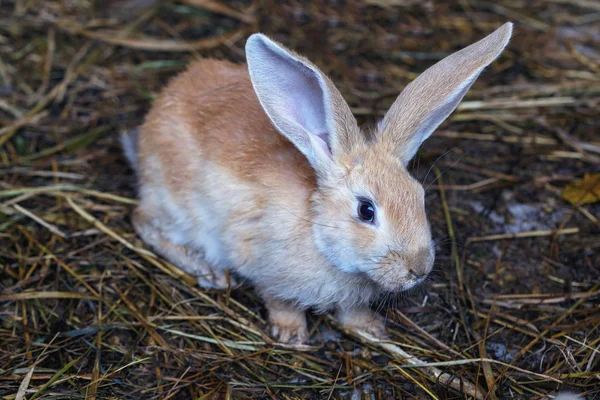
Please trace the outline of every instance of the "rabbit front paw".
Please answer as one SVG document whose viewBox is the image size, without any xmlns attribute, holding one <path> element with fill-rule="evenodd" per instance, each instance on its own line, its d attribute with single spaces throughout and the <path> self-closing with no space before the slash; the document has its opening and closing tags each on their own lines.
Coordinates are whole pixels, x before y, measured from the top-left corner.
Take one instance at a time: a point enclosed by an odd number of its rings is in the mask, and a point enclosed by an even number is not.
<svg viewBox="0 0 600 400">
<path fill-rule="evenodd" d="M 308 331 L 305 312 L 288 303 L 272 299 L 267 299 L 266 304 L 269 315 L 269 320 L 271 327 L 271 336 L 281 343 L 298 345 L 305 344 L 308 340 Z"/>
<path fill-rule="evenodd" d="M 271 321 L 271 334 L 278 342 L 288 344 L 305 344 L 308 340 L 308 330 L 305 322 L 293 321 L 290 323 L 287 321 Z"/>
<path fill-rule="evenodd" d="M 386 331 L 384 318 L 365 307 L 366 308 L 357 308 L 346 310 L 338 310 L 336 315 L 339 322 L 346 328 L 365 332 L 373 336 L 378 339 L 384 340 L 388 338 L 388 335 Z"/>
</svg>

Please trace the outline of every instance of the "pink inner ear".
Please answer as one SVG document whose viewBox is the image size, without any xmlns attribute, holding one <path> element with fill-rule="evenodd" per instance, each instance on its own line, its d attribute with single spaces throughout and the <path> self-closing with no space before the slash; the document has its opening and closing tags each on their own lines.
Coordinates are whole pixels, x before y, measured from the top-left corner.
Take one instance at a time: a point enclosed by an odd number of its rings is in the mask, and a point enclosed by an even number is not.
<svg viewBox="0 0 600 400">
<path fill-rule="evenodd" d="M 332 158 L 331 148 L 328 141 L 329 137 L 329 133 L 327 132 L 320 132 L 322 133 L 317 133 L 315 136 L 317 137 L 317 141 L 321 147 L 325 154 Z"/>
</svg>

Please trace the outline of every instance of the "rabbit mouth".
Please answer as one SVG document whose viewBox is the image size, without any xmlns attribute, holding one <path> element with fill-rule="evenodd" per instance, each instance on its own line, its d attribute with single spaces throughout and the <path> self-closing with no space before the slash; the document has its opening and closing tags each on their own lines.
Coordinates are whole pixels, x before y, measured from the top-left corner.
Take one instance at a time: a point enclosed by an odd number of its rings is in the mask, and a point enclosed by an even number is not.
<svg viewBox="0 0 600 400">
<path fill-rule="evenodd" d="M 424 282 L 426 278 L 427 277 L 420 276 L 422 277 L 417 277 L 413 279 L 408 280 L 402 287 L 400 291 L 404 292 L 412 289 L 418 286 Z"/>
<path fill-rule="evenodd" d="M 361 274 L 372 283 L 381 291 L 392 293 L 401 293 L 410 291 L 421 285 L 427 279 L 427 274 L 416 275 L 410 272 L 400 277 L 394 277 L 387 273 L 374 275 L 366 273 Z"/>
</svg>

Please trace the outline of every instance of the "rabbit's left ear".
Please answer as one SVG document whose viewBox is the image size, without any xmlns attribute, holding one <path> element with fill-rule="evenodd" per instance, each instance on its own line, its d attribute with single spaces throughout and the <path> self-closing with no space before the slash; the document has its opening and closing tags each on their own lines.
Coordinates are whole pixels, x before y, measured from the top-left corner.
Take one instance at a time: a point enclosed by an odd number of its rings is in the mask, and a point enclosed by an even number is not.
<svg viewBox="0 0 600 400">
<path fill-rule="evenodd" d="M 491 34 L 483 39 L 447 57 L 428 69 L 406 87 L 399 96 L 383 119 L 379 126 L 379 134 L 382 140 L 391 140 L 401 161 L 405 164 L 410 161 L 423 141 L 427 139 L 432 133 L 450 114 L 458 105 L 468 90 L 485 67 L 498 57 L 508 43 L 512 33 L 512 23 L 506 23 Z"/>
</svg>

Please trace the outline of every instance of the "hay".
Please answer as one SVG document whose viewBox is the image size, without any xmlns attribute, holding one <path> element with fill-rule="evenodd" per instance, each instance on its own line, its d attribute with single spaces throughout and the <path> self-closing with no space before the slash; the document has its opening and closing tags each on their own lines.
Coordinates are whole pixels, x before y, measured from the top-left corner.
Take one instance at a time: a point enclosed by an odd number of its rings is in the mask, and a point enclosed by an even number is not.
<svg viewBox="0 0 600 400">
<path fill-rule="evenodd" d="M 13 0 L 0 3 L 0 399 L 109 398 L 177 399 L 242 398 L 460 398 L 468 395 L 483 399 L 544 398 L 563 388 L 600 399 L 600 204 L 570 204 L 561 198 L 561 188 L 599 169 L 600 125 L 600 6 L 586 0 L 517 2 L 341 1 L 320 2 L 230 1 L 44 1 Z M 158 90 L 189 62 L 204 55 L 242 62 L 246 35 L 259 29 L 306 55 L 332 76 L 362 123 L 374 124 L 409 81 L 438 59 L 484 36 L 507 19 L 516 22 L 515 35 L 505 54 L 484 72 L 456 113 L 424 146 L 410 168 L 428 189 L 426 200 L 434 234 L 438 241 L 437 276 L 426 289 L 402 299 L 385 310 L 392 342 L 381 343 L 363 332 L 343 332 L 326 316 L 311 316 L 312 342 L 302 350 L 277 345 L 268 337 L 262 304 L 250 289 L 228 292 L 203 291 L 193 285 L 194 280 L 149 251 L 134 234 L 129 216 L 135 203 L 134 180 L 119 149 L 118 132 L 138 126 Z"/>
</svg>

